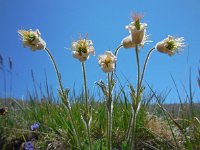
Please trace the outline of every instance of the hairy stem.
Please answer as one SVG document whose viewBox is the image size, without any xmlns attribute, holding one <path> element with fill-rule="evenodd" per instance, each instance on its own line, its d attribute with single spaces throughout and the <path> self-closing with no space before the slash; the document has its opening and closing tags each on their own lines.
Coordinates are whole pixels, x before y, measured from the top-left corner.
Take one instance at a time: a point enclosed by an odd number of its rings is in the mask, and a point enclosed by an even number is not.
<svg viewBox="0 0 200 150">
<path fill-rule="evenodd" d="M 86 125 L 87 130 L 87 134 L 89 142 L 89 146 L 90 150 L 92 150 L 92 143 L 90 133 L 90 126 L 88 122 Z"/>
<path fill-rule="evenodd" d="M 135 110 L 134 109 L 132 116 L 133 116 L 132 123 L 133 123 L 132 128 L 132 132 L 131 141 L 130 146 L 131 144 L 130 148 L 131 146 L 131 150 L 135 150 L 135 138 L 136 124 L 136 119 L 137 115 Z"/>
<path fill-rule="evenodd" d="M 118 46 L 115 50 L 114 55 L 117 56 L 118 52 L 121 47 L 123 47 L 122 43 L 121 45 Z"/>
<path fill-rule="evenodd" d="M 136 51 L 135 49 L 136 55 L 137 69 L 138 70 L 137 73 L 137 93 L 136 102 L 136 106 L 137 106 L 139 102 L 140 88 L 140 68 L 139 55 L 139 48 L 137 44 L 136 47 Z"/>
<path fill-rule="evenodd" d="M 54 66 L 54 68 L 56 72 L 57 77 L 62 94 L 63 92 L 64 94 L 64 89 L 61 82 L 61 77 L 59 72 L 55 61 L 49 49 L 47 48 L 45 48 L 46 51 L 52 62 Z"/>
<path fill-rule="evenodd" d="M 81 145 L 80 141 L 78 137 L 77 130 L 75 126 L 75 123 L 73 119 L 71 109 L 70 104 L 66 96 L 66 94 L 62 85 L 61 81 L 61 77 L 59 72 L 55 61 L 49 49 L 47 48 L 45 48 L 45 50 L 47 53 L 49 57 L 53 64 L 54 68 L 56 72 L 57 78 L 60 86 L 62 97 L 63 95 L 64 99 L 62 98 L 61 98 L 66 107 L 69 114 L 70 122 L 71 122 L 73 131 L 75 135 L 76 140 L 78 144 L 79 149 L 81 149 Z"/>
<path fill-rule="evenodd" d="M 108 79 L 108 91 L 109 93 L 106 104 L 107 110 L 107 149 L 110 150 L 112 149 L 112 112 L 113 107 L 112 104 L 113 106 L 112 97 L 112 91 L 111 87 L 114 81 L 113 80 L 114 70 L 111 74 L 110 76 L 109 72 L 107 77 Z M 123 47 L 123 45 L 119 45 L 115 50 L 114 55 L 117 56 L 118 52 L 121 47 Z M 115 63 L 115 67 L 116 69 L 116 65 Z"/>
<path fill-rule="evenodd" d="M 87 86 L 86 73 L 85 68 L 85 64 L 86 63 L 82 62 L 82 69 L 84 82 L 84 86 L 85 98 L 85 108 L 87 112 L 88 113 L 89 113 L 88 108 L 88 95 Z"/>
<path fill-rule="evenodd" d="M 150 57 L 152 53 L 155 49 L 156 48 L 151 48 L 153 49 L 149 49 L 151 50 L 149 51 L 145 60 L 145 61 L 142 72 L 140 83 L 140 87 L 141 87 L 144 76 L 147 64 Z"/>
<path fill-rule="evenodd" d="M 130 145 L 131 150 L 134 150 L 135 146 L 135 139 L 136 125 L 137 113 L 139 110 L 138 111 L 138 106 L 140 99 L 140 69 L 139 54 L 139 48 L 137 44 L 135 50 L 136 55 L 137 69 L 137 92 L 135 101 L 132 102 L 133 112 L 134 114 L 131 116 L 133 117 L 131 123 L 133 124 L 129 125 L 132 127 L 132 134 L 131 138 Z"/>
<path fill-rule="evenodd" d="M 108 77 L 107 75 L 108 81 L 108 93 L 109 91 L 107 102 L 107 123 L 108 121 L 107 126 L 107 149 L 110 150 L 112 149 L 112 110 L 113 112 L 112 108 L 113 110 L 112 97 L 112 92 L 111 85 L 112 87 L 111 83 L 112 85 L 112 79 L 109 73 L 108 72 Z"/>
<path fill-rule="evenodd" d="M 90 124 L 89 126 L 90 120 L 90 116 L 91 118 L 90 114 L 91 115 L 88 108 L 89 108 L 88 105 L 88 95 L 87 84 L 86 75 L 85 64 L 86 63 L 82 62 L 82 68 L 84 83 L 85 100 L 85 106 L 86 116 L 83 116 L 86 118 L 83 118 L 86 124 L 85 126 L 86 128 L 88 138 L 89 142 L 89 146 L 90 150 L 92 150 L 92 144 L 90 134 Z"/>
<path fill-rule="evenodd" d="M 134 118 L 131 118 L 131 123 L 130 127 L 132 127 L 132 133 L 130 147 L 131 150 L 135 149 L 135 139 L 136 125 L 137 115 L 140 108 L 140 104 L 142 103 L 140 103 L 141 99 L 140 101 L 141 95 L 141 89 L 142 83 L 144 76 L 147 64 L 149 59 L 151 55 L 151 54 L 155 48 L 150 49 L 150 51 L 149 51 L 145 60 L 143 68 L 141 78 L 140 75 L 140 70 L 139 53 L 139 48 L 137 44 L 135 50 L 136 54 L 137 70 L 137 93 L 135 102 L 133 102 L 134 105 L 132 105 L 133 108 L 133 112 L 132 117 Z M 135 104 L 136 107 L 133 107 Z"/>
<path fill-rule="evenodd" d="M 129 120 L 129 124 L 127 132 L 126 136 L 127 134 L 126 139 L 127 141 L 130 140 L 132 128 L 133 122 L 133 116 L 134 112 L 133 111 L 133 107 L 131 107 L 132 111 L 131 110 L 131 115 Z"/>
<path fill-rule="evenodd" d="M 119 45 L 115 50 L 114 54 L 116 57 L 118 53 L 120 48 L 124 46 L 123 45 Z M 111 80 L 113 80 L 114 70 L 111 74 Z M 116 63 L 115 65 L 115 71 L 116 69 Z"/>
</svg>

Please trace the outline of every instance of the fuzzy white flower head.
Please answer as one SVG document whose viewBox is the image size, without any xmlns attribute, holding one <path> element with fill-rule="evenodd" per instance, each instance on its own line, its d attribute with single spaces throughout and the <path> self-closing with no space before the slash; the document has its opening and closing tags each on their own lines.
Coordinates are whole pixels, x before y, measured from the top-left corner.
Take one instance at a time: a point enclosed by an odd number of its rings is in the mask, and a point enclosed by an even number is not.
<svg viewBox="0 0 200 150">
<path fill-rule="evenodd" d="M 18 32 L 21 37 L 23 44 L 24 47 L 28 47 L 27 46 L 31 48 L 31 50 L 35 51 L 38 50 L 42 50 L 46 48 L 46 42 L 41 38 L 41 34 L 39 30 L 37 29 L 34 31 L 33 32 L 30 28 L 30 30 L 26 31 L 28 30 L 18 30 Z"/>
<path fill-rule="evenodd" d="M 93 44 L 91 40 L 87 40 L 84 38 L 72 43 L 72 51 L 73 57 L 78 59 L 81 63 L 82 62 L 86 61 L 89 57 L 90 54 L 94 54 L 93 55 L 95 54 Z"/>
<path fill-rule="evenodd" d="M 115 69 L 116 59 L 117 59 L 115 55 L 110 51 L 106 51 L 103 55 L 99 55 L 98 60 L 98 62 L 102 70 L 106 73 L 111 72 Z"/>
<path fill-rule="evenodd" d="M 147 25 L 146 23 L 140 23 L 140 21 L 143 16 L 140 16 L 136 14 L 133 14 L 133 16 L 134 22 L 131 22 L 127 27 L 126 25 L 126 29 L 128 29 L 132 39 L 132 41 L 135 45 L 138 44 L 140 45 L 141 43 L 142 47 L 147 39 L 146 31 Z"/>
<path fill-rule="evenodd" d="M 162 41 L 157 43 L 156 46 L 156 48 L 159 52 L 168 54 L 170 56 L 174 55 L 175 53 L 180 51 L 185 45 L 184 44 L 184 39 L 183 37 L 177 38 L 174 37 L 169 35 L 169 36 Z"/>
</svg>

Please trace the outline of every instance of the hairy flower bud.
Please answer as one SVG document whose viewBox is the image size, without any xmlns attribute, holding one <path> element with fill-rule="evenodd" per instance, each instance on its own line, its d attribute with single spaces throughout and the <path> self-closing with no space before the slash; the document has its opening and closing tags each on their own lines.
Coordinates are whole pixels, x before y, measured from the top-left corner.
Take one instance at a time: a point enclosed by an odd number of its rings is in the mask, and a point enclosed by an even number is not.
<svg viewBox="0 0 200 150">
<path fill-rule="evenodd" d="M 129 48 L 137 46 L 132 42 L 132 38 L 130 34 L 129 36 L 125 37 L 122 41 L 121 44 L 122 44 L 124 48 Z"/>
</svg>

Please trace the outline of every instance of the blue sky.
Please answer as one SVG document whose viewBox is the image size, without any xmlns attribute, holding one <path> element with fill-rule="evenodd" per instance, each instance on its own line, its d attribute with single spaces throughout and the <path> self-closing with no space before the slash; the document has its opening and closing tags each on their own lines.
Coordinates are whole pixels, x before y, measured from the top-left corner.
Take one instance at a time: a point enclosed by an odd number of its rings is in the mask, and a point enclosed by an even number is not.
<svg viewBox="0 0 200 150">
<path fill-rule="evenodd" d="M 88 86 L 90 90 L 96 90 L 97 88 L 94 83 L 100 79 L 105 80 L 105 75 L 98 66 L 97 60 L 97 56 L 107 50 L 114 50 L 121 42 L 122 39 L 129 34 L 125 27 L 131 20 L 131 12 L 136 12 L 143 13 L 145 16 L 142 21 L 148 23 L 148 34 L 150 34 L 150 38 L 153 42 L 145 46 L 140 51 L 141 62 L 143 61 L 149 49 L 155 46 L 155 44 L 163 39 L 168 35 L 183 36 L 187 45 L 181 54 L 170 57 L 155 51 L 150 59 L 146 73 L 145 80 L 158 91 L 164 91 L 173 88 L 168 101 L 176 101 L 177 97 L 170 74 L 172 74 L 180 88 L 180 92 L 182 93 L 181 87 L 188 84 L 189 68 L 191 67 L 193 87 L 199 95 L 196 79 L 197 77 L 197 70 L 199 66 L 200 54 L 199 46 L 200 40 L 199 36 L 200 32 L 199 28 L 200 24 L 200 0 L 158 0 L 160 1 L 152 0 L 117 0 L 103 0 L 99 1 L 91 0 L 61 0 L 57 1 L 49 0 L 36 0 L 32 1 L 20 0 L 16 1 L 8 0 L 0 0 L 0 32 L 1 34 L 0 39 L 1 43 L 0 52 L 4 59 L 4 64 L 8 66 L 7 58 L 11 57 L 13 61 L 13 92 L 12 96 L 20 98 L 26 95 L 27 89 L 33 92 L 33 86 L 31 76 L 31 68 L 34 72 L 37 83 L 44 83 L 44 71 L 45 69 L 48 77 L 49 84 L 53 86 L 54 92 L 58 87 L 56 77 L 51 62 L 44 51 L 31 52 L 28 48 L 23 48 L 22 44 L 17 33 L 17 29 L 39 29 L 44 39 L 56 60 L 62 76 L 62 80 L 65 87 L 73 88 L 74 83 L 77 91 L 81 89 L 83 83 L 82 78 L 81 65 L 79 61 L 73 58 L 70 51 L 63 47 L 70 47 L 72 41 L 77 40 L 80 34 L 88 33 L 88 38 L 92 40 L 94 44 L 96 55 L 91 57 L 86 63 Z M 121 48 L 117 60 L 118 64 L 117 73 L 123 85 L 126 81 L 124 77 L 128 78 L 131 83 L 136 84 L 136 73 L 135 54 L 133 49 L 125 49 Z M 0 96 L 4 96 L 3 83 L 3 76 L 1 71 L 0 78 Z M 7 72 L 7 86 L 10 86 L 9 75 Z"/>
</svg>

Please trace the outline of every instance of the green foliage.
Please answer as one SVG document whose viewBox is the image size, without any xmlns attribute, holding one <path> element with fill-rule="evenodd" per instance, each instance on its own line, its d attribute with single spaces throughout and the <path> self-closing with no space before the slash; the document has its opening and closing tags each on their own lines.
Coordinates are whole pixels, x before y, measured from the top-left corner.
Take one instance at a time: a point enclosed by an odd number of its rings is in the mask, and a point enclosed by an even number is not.
<svg viewBox="0 0 200 150">
<path fill-rule="evenodd" d="M 0 129 L 1 136 L 0 149 L 8 149 L 12 147 L 20 148 L 24 142 L 35 138 L 34 144 L 37 149 L 46 149 L 56 147 L 59 149 L 78 149 L 73 145 L 77 145 L 73 135 L 73 130 L 69 120 L 65 106 L 61 104 L 52 102 L 46 97 L 39 101 L 30 95 L 28 101 L 23 101 L 11 99 L 12 100 L 7 100 L 9 104 L 9 112 L 5 115 L 1 116 Z M 151 103 L 147 103 L 152 97 L 154 93 L 144 97 L 146 100 L 142 100 L 141 108 L 138 114 L 136 132 L 136 144 L 138 149 L 146 148 L 154 150 L 159 149 L 197 149 L 200 147 L 199 143 L 200 135 L 200 125 L 199 121 L 200 113 L 195 108 L 193 112 L 193 117 L 190 115 L 169 116 L 167 109 L 163 113 L 163 109 Z M 126 150 L 128 146 L 128 141 L 126 141 L 128 126 L 131 115 L 131 104 L 127 102 L 128 96 L 125 95 L 121 97 L 117 91 L 114 95 L 113 124 L 113 130 L 112 141 L 113 149 L 119 149 Z M 91 101 L 92 109 L 91 136 L 93 149 L 98 150 L 102 150 L 106 149 L 106 115 L 105 101 Z M 88 141 L 85 137 L 85 129 L 80 116 L 80 110 L 84 108 L 82 101 L 76 101 L 71 104 L 73 115 L 82 146 L 83 149 L 88 149 Z M 30 131 L 30 127 L 34 122 L 39 122 L 40 126 L 38 130 L 34 131 Z M 190 109 L 186 109 L 180 113 L 186 114 L 189 113 Z M 174 124 L 174 120 L 177 122 L 181 129 L 178 128 L 176 124 Z M 159 129 L 167 127 L 162 133 Z M 191 105 L 183 104 L 183 107 L 188 107 Z M 156 115 L 158 110 L 160 112 L 159 116 Z M 154 106 L 154 111 L 150 110 Z M 176 121 L 177 116 L 179 120 Z M 162 105 L 163 108 L 166 105 Z M 159 95 L 154 96 L 154 98 Z"/>
</svg>

